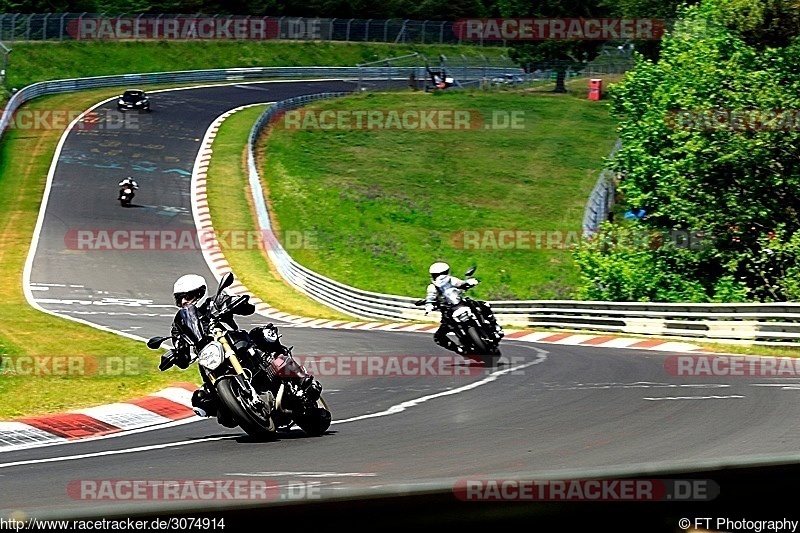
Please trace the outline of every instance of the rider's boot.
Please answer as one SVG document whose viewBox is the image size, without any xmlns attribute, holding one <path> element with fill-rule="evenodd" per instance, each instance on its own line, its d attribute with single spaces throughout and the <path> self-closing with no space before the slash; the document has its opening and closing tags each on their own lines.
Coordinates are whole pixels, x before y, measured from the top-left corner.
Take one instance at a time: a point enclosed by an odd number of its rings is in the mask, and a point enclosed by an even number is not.
<svg viewBox="0 0 800 533">
<path fill-rule="evenodd" d="M 191 404 L 196 415 L 204 418 L 218 415 L 217 414 L 217 409 L 216 398 L 204 387 L 196 390 L 192 395 Z"/>
</svg>

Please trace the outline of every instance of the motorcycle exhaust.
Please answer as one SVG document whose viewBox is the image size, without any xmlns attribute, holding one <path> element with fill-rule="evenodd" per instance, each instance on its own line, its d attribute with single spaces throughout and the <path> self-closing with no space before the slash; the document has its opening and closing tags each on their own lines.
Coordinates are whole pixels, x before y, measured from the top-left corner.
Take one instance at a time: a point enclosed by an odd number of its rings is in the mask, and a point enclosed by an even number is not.
<svg viewBox="0 0 800 533">
<path fill-rule="evenodd" d="M 282 406 L 282 401 L 285 390 L 285 384 L 281 383 L 279 387 L 275 403 L 275 410 L 289 414 L 293 414 L 290 410 L 286 409 Z"/>
</svg>

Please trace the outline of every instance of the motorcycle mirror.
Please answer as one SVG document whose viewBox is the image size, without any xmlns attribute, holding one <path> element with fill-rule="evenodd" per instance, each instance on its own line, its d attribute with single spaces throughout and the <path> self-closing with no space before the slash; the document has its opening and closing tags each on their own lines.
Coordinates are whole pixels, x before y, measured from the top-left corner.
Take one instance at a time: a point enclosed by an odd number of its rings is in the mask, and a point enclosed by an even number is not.
<svg viewBox="0 0 800 533">
<path fill-rule="evenodd" d="M 228 272 L 224 274 L 220 281 L 219 286 L 217 290 L 217 295 L 221 294 L 224 289 L 230 286 L 233 282 L 234 278 L 232 272 Z"/>
<path fill-rule="evenodd" d="M 425 301 L 424 299 L 420 299 L 415 302 L 414 305 L 419 306 L 424 305 Z"/>
<path fill-rule="evenodd" d="M 476 266 L 471 266 L 465 273 L 465 277 L 469 277 L 473 275 L 477 268 Z"/>
<path fill-rule="evenodd" d="M 160 336 L 156 336 L 151 338 L 147 341 L 147 344 L 148 348 L 153 349 L 157 349 L 166 339 L 167 341 L 167 337 Z"/>
</svg>

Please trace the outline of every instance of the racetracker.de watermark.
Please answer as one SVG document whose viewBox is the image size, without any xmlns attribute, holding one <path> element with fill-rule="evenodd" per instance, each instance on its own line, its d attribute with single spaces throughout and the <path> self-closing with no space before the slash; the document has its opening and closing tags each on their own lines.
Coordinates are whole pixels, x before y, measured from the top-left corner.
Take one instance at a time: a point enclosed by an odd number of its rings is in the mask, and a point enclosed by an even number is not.
<svg viewBox="0 0 800 533">
<path fill-rule="evenodd" d="M 578 248 L 584 244 L 583 232 L 578 230 L 536 230 L 514 229 L 474 229 L 453 232 L 450 237 L 450 243 L 453 248 L 460 250 L 487 251 L 514 250 L 570 250 Z M 657 249 L 669 243 L 675 248 L 693 250 L 699 250 L 710 242 L 702 232 L 692 232 L 681 230 L 667 230 L 661 231 L 643 229 L 632 230 L 625 235 L 617 237 L 616 245 L 638 249 Z"/>
<path fill-rule="evenodd" d="M 563 480 L 501 479 L 462 479 L 457 481 L 453 489 L 454 494 L 459 500 L 470 501 L 567 501 L 571 502 L 650 501 L 711 501 L 719 495 L 719 487 L 716 482 L 706 479 L 595 479 Z"/>
<path fill-rule="evenodd" d="M 472 364 L 466 357 L 459 355 L 393 355 L 366 354 L 362 355 L 293 355 L 294 359 L 305 367 L 308 372 L 319 378 L 330 377 L 410 377 L 414 378 L 425 377 L 467 377 L 480 375 L 485 372 L 484 366 Z M 509 358 L 510 363 L 514 363 L 514 358 Z"/>
<path fill-rule="evenodd" d="M 25 108 L 16 110 L 11 115 L 8 125 L 9 129 L 42 131 L 53 130 L 60 131 L 65 129 L 74 122 L 72 127 L 77 130 L 140 130 L 142 118 L 137 114 L 128 114 L 109 109 L 104 109 L 90 111 L 66 109 L 31 109 Z"/>
<path fill-rule="evenodd" d="M 65 232 L 64 241 L 67 250 L 92 251 L 177 251 L 200 250 L 212 251 L 225 250 L 270 250 L 280 248 L 293 250 L 304 249 L 317 249 L 317 231 L 283 230 L 276 232 L 269 230 L 192 230 L 96 229 L 76 229 Z"/>
<path fill-rule="evenodd" d="M 800 377 L 800 359 L 788 357 L 765 357 L 713 355 L 675 355 L 667 358 L 664 363 L 664 369 L 669 376 L 694 377 L 726 377 L 730 376 L 747 377 L 751 376 L 764 377 L 781 377 L 796 378 Z"/>
<path fill-rule="evenodd" d="M 599 40 L 603 41 L 624 39 L 639 40 L 660 40 L 665 33 L 666 25 L 664 20 L 649 18 L 632 19 L 614 18 L 478 18 L 476 19 L 459 19 L 454 23 L 453 32 L 460 40 L 487 40 L 524 41 L 549 40 Z"/>
<path fill-rule="evenodd" d="M 771 131 L 800 131 L 800 110 L 794 109 L 700 109 L 696 110 L 678 109 L 669 111 L 664 118 L 669 128 L 676 130 L 691 131 L 748 131 L 752 132 Z"/>
<path fill-rule="evenodd" d="M 130 479 L 81 479 L 70 481 L 67 486 L 67 493 L 73 500 L 97 501 L 263 501 L 320 499 L 320 482 L 291 482 L 282 484 L 270 479 L 188 479 L 166 480 Z"/>
<path fill-rule="evenodd" d="M 424 131 L 468 131 L 491 130 L 520 130 L 526 127 L 524 110 L 494 110 L 487 114 L 479 110 L 459 109 L 330 109 L 325 110 L 299 109 L 278 113 L 273 119 L 273 125 L 278 128 L 290 130 L 385 130 Z"/>
<path fill-rule="evenodd" d="M 85 355 L 0 355 L 0 377 L 6 378 L 15 377 L 76 377 L 99 376 L 132 376 L 145 374 L 145 364 L 137 356 L 127 356 L 109 355 L 105 356 Z"/>
<path fill-rule="evenodd" d="M 140 39 L 177 40 L 266 40 L 275 39 L 280 36 L 278 19 L 267 17 L 185 17 L 163 18 L 110 18 L 100 17 L 72 19 L 67 24 L 67 32 L 74 40 L 123 40 Z"/>
</svg>

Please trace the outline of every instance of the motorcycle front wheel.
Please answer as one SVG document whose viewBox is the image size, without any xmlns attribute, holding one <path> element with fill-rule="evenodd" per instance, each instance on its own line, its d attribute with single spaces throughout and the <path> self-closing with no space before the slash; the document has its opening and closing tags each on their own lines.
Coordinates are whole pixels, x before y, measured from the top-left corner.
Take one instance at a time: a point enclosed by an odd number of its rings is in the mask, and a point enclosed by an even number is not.
<svg viewBox="0 0 800 533">
<path fill-rule="evenodd" d="M 490 349 L 481 337 L 477 329 L 473 326 L 470 326 L 467 331 L 471 341 L 478 352 L 477 354 L 485 366 L 490 367 L 494 367 L 498 365 L 501 355 L 500 350 L 496 347 Z"/>
<path fill-rule="evenodd" d="M 273 434 L 275 429 L 269 413 L 269 407 L 258 411 L 250 406 L 248 400 L 250 391 L 245 391 L 237 380 L 228 378 L 217 381 L 216 386 L 217 393 L 222 403 L 240 427 L 251 436 L 260 437 Z"/>
<path fill-rule="evenodd" d="M 488 349 L 484 341 L 481 337 L 477 330 L 475 326 L 471 326 L 467 329 L 467 333 L 473 345 L 477 351 L 479 355 L 484 355 L 488 354 Z"/>
</svg>

